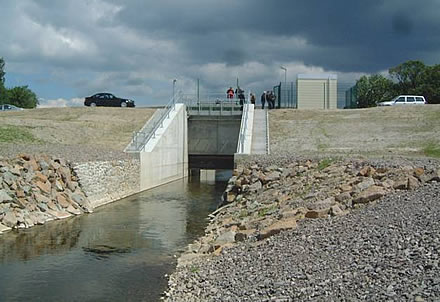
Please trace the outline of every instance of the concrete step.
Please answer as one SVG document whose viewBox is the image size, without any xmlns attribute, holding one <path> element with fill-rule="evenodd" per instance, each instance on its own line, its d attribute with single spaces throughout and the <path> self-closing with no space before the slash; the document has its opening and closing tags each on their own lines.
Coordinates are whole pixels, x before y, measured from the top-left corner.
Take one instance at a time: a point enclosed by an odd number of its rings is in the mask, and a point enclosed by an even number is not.
<svg viewBox="0 0 440 302">
<path fill-rule="evenodd" d="M 253 126 L 252 141 L 251 154 L 267 154 L 267 135 L 268 137 L 267 128 L 267 122 L 266 117 L 267 111 L 262 109 L 255 109 L 254 113 Z"/>
</svg>

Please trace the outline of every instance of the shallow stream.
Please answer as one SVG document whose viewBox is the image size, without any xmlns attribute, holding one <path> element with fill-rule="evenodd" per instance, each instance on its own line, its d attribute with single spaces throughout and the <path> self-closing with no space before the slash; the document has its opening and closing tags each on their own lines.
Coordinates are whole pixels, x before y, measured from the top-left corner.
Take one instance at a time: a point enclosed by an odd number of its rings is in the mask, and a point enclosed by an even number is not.
<svg viewBox="0 0 440 302">
<path fill-rule="evenodd" d="M 158 301 L 167 284 L 167 279 L 163 276 L 172 272 L 175 266 L 175 255 L 202 234 L 207 222 L 206 218 L 209 213 L 215 210 L 229 174 L 225 173 L 215 182 L 201 182 L 197 179 L 177 181 L 121 200 L 97 209 L 92 215 L 85 215 L 65 220 L 52 222 L 26 230 L 15 231 L 0 235 L 0 301 Z"/>
</svg>

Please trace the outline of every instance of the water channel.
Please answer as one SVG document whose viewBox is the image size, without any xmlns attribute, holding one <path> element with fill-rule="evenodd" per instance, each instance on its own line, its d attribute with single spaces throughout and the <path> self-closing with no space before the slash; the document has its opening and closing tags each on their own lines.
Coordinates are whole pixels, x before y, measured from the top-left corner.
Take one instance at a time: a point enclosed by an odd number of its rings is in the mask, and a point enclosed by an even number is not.
<svg viewBox="0 0 440 302">
<path fill-rule="evenodd" d="M 49 223 L 26 230 L 15 231 L 0 235 L 0 301 L 159 301 L 162 292 L 166 289 L 167 281 L 164 275 L 172 272 L 175 267 L 175 255 L 202 234 L 207 223 L 206 216 L 215 209 L 230 173 L 226 172 L 217 177 L 217 181 L 208 182 L 197 179 L 177 181 L 121 200 L 98 209 L 92 214 Z"/>
</svg>

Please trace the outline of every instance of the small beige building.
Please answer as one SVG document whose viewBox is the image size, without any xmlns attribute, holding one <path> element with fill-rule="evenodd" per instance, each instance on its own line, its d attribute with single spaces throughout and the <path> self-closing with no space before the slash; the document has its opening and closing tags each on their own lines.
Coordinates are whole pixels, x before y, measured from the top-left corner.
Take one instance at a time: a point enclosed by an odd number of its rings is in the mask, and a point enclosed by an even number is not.
<svg viewBox="0 0 440 302">
<path fill-rule="evenodd" d="M 298 74 L 297 79 L 297 109 L 337 109 L 337 74 Z"/>
</svg>

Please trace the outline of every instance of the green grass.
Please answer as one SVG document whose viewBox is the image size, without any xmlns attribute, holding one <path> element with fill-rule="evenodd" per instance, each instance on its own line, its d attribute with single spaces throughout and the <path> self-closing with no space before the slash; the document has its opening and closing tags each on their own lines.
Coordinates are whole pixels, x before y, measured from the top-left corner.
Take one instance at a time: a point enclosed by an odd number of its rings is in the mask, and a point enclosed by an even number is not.
<svg viewBox="0 0 440 302">
<path fill-rule="evenodd" d="M 423 153 L 427 156 L 431 157 L 440 158 L 440 144 L 433 142 L 429 142 L 423 149 Z"/>
<path fill-rule="evenodd" d="M 192 266 L 190 269 L 190 270 L 192 273 L 196 273 L 200 271 L 200 268 L 197 266 Z"/>
<path fill-rule="evenodd" d="M 322 170 L 330 166 L 334 161 L 335 160 L 330 158 L 326 158 L 322 160 L 321 160 L 318 165 L 318 170 Z"/>
<path fill-rule="evenodd" d="M 19 142 L 22 143 L 30 142 L 34 142 L 38 141 L 29 130 L 28 128 L 19 126 L 13 126 L 9 125 L 7 126 L 0 126 L 0 142 L 5 143 Z"/>
<path fill-rule="evenodd" d="M 272 205 L 272 206 L 265 208 L 259 210 L 258 213 L 258 217 L 263 217 L 274 211 L 276 208 L 277 210 L 277 205 Z"/>
</svg>

